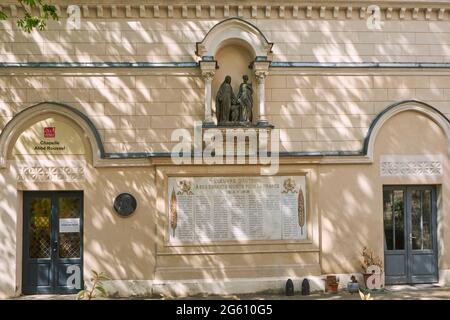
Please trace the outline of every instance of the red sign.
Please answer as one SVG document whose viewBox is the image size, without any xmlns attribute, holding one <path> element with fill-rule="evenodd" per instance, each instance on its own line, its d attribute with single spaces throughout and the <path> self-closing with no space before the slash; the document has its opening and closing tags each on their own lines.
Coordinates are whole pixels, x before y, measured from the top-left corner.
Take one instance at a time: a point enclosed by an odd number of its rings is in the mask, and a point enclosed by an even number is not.
<svg viewBox="0 0 450 320">
<path fill-rule="evenodd" d="M 55 127 L 44 127 L 44 138 L 55 138 L 56 132 Z"/>
</svg>

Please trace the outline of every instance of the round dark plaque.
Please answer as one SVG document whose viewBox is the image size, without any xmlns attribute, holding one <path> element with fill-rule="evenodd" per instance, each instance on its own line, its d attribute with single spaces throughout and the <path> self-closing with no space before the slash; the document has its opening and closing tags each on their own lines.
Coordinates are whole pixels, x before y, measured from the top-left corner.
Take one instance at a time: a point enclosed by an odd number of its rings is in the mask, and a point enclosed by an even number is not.
<svg viewBox="0 0 450 320">
<path fill-rule="evenodd" d="M 137 206 L 137 202 L 134 196 L 128 193 L 120 193 L 114 200 L 114 208 L 118 215 L 122 217 L 127 217 L 131 215 L 135 211 Z"/>
</svg>

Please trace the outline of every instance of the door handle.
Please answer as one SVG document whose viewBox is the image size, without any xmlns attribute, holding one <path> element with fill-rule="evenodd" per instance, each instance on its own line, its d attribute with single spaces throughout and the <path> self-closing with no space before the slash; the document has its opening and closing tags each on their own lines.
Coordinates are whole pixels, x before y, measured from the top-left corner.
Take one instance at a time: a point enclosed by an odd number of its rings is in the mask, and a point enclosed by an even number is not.
<svg viewBox="0 0 450 320">
<path fill-rule="evenodd" d="M 55 242 L 54 240 L 53 245 L 52 251 L 55 252 L 57 251 L 58 242 L 56 240 Z"/>
</svg>

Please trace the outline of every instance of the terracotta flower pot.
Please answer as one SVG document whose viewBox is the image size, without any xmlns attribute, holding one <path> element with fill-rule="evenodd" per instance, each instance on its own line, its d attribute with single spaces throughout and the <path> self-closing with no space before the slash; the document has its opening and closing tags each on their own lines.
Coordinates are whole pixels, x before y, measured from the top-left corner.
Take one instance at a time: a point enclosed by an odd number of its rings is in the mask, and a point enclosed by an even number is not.
<svg viewBox="0 0 450 320">
<path fill-rule="evenodd" d="M 325 291 L 328 292 L 337 292 L 338 282 L 336 276 L 332 275 L 328 275 L 330 276 L 327 276 L 325 282 Z"/>
<path fill-rule="evenodd" d="M 328 285 L 329 291 L 334 293 L 338 292 L 338 283 L 334 283 L 336 284 L 330 284 Z"/>
</svg>

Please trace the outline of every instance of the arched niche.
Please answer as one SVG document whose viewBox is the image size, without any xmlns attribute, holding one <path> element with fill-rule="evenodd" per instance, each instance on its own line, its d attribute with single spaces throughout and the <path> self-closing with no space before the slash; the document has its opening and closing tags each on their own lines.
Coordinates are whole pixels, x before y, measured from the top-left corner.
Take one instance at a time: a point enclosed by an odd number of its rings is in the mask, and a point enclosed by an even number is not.
<svg viewBox="0 0 450 320">
<path fill-rule="evenodd" d="M 383 128 L 383 125 L 392 118 L 400 113 L 409 112 L 416 112 L 425 116 L 437 124 L 438 127 L 441 128 L 447 140 L 447 154 L 450 158 L 450 120 L 438 110 L 430 105 L 421 101 L 413 100 L 405 100 L 393 104 L 389 106 L 374 119 L 369 129 L 369 131 L 365 139 L 363 153 L 372 161 L 374 156 L 375 142 L 378 135 Z"/>
<path fill-rule="evenodd" d="M 255 55 L 246 43 L 235 39 L 232 39 L 224 42 L 218 49 L 214 56 L 217 63 L 218 69 L 216 70 L 212 85 L 212 90 L 213 96 L 215 98 L 221 84 L 228 74 L 232 80 L 231 84 L 235 95 L 237 96 L 243 75 L 247 75 L 249 78 L 249 82 L 253 84 L 253 88 L 255 91 L 254 75 L 250 67 L 250 66 L 255 59 Z M 215 99 L 213 99 L 213 112 L 215 115 Z M 254 99 L 256 99 L 256 95 L 254 93 Z"/>
<path fill-rule="evenodd" d="M 262 32 L 254 25 L 240 18 L 230 18 L 220 22 L 211 28 L 202 41 L 196 44 L 196 53 L 199 58 L 208 57 L 214 57 L 216 53 L 223 45 L 225 43 L 230 40 L 236 40 L 246 44 L 253 52 L 254 56 L 263 57 L 270 59 L 271 51 L 273 44 L 269 42 Z"/>
<path fill-rule="evenodd" d="M 242 82 L 243 75 L 247 75 L 253 86 L 253 123 L 257 117 L 258 124 L 268 125 L 265 115 L 264 79 L 268 73 L 268 69 L 271 58 L 271 49 L 273 44 L 267 41 L 266 37 L 257 27 L 242 19 L 236 18 L 231 18 L 222 21 L 211 28 L 202 41 L 197 43 L 196 55 L 201 58 L 200 66 L 205 82 L 205 122 L 209 124 L 214 122 L 215 114 L 215 98 L 220 85 L 224 80 L 226 75 L 231 76 L 233 90 L 236 96 L 239 90 L 239 86 Z M 258 85 L 254 82 L 258 77 Z M 252 66 L 253 70 L 249 67 Z"/>
<path fill-rule="evenodd" d="M 92 122 L 80 111 L 72 107 L 63 104 L 51 102 L 43 102 L 25 109 L 19 113 L 5 126 L 0 135 L 0 167 L 6 167 L 6 159 L 18 159 L 26 157 L 55 158 L 68 156 L 71 157 L 84 157 L 91 158 L 94 166 L 105 156 L 104 149 L 99 134 Z M 35 146 L 50 146 L 51 148 L 47 150 L 35 150 Z"/>
<path fill-rule="evenodd" d="M 8 159 L 30 157 L 41 157 L 57 159 L 66 156 L 85 156 L 89 151 L 89 144 L 86 136 L 82 133 L 80 128 L 71 120 L 63 116 L 56 114 L 46 114 L 37 116 L 26 123 L 22 125 L 22 130 L 18 131 L 12 141 L 8 155 Z"/>
</svg>

